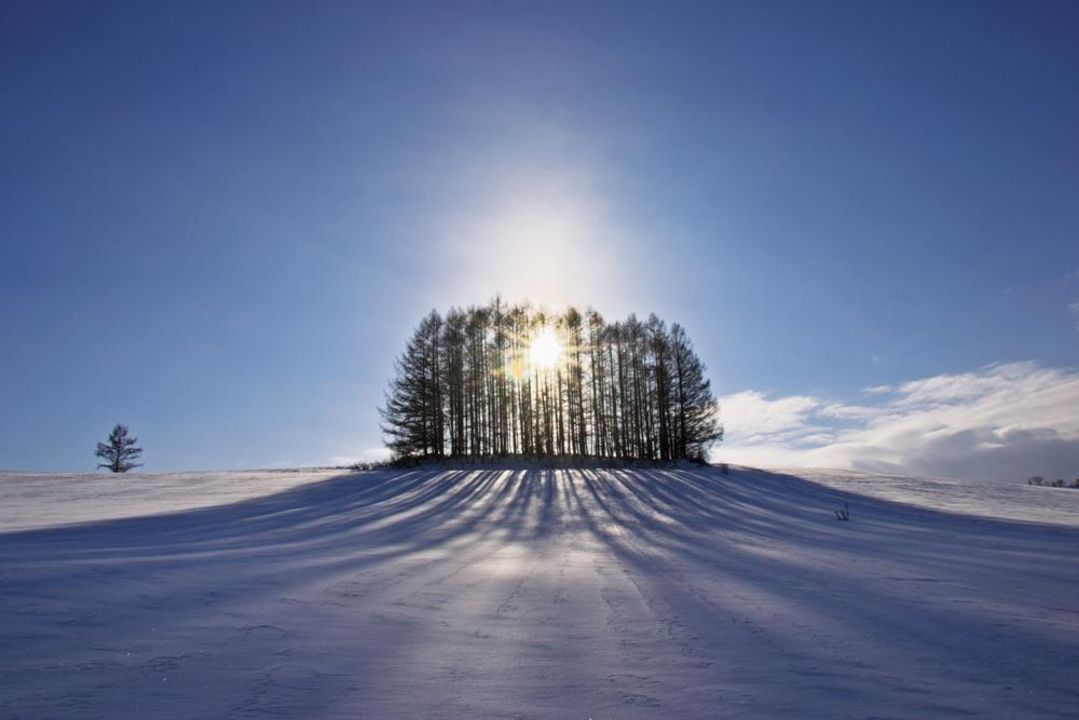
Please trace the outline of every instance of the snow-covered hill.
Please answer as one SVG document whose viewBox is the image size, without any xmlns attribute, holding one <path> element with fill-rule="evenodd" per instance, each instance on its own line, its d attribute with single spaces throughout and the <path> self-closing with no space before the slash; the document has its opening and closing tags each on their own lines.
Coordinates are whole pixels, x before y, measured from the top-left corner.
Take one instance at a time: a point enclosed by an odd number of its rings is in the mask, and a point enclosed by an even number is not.
<svg viewBox="0 0 1079 720">
<path fill-rule="evenodd" d="M 999 519 L 1070 525 L 1079 525 L 1079 490 L 1026 485 L 1021 479 L 1011 482 L 987 481 L 974 482 L 962 479 L 889 475 L 842 470 L 798 469 L 790 470 L 782 469 L 775 472 L 790 474 L 836 489 L 903 504 L 961 514 Z"/>
<path fill-rule="evenodd" d="M 132 473 L 117 475 L 106 473 L 78 474 L 0 472 L 0 531 L 7 531 L 167 513 L 238 502 L 286 490 L 341 475 L 341 470 L 294 470 L 167 473 L 144 474 Z"/>
<path fill-rule="evenodd" d="M 825 473 L 812 482 L 794 474 L 685 468 L 672 471 L 424 470 L 334 476 L 278 473 L 183 476 L 0 476 L 0 718 L 459 717 L 463 718 L 1072 717 L 1079 702 L 1074 673 L 1079 647 L 1079 520 L 1065 505 L 1079 499 L 1079 491 L 1055 491 L 1052 513 L 1005 501 L 1014 520 L 970 502 L 949 512 L 920 507 L 936 501 L 910 481 L 900 504 L 851 492 L 873 483 Z M 852 521 L 837 522 L 831 511 L 846 500 Z M 978 496 L 975 485 L 951 493 Z"/>
</svg>

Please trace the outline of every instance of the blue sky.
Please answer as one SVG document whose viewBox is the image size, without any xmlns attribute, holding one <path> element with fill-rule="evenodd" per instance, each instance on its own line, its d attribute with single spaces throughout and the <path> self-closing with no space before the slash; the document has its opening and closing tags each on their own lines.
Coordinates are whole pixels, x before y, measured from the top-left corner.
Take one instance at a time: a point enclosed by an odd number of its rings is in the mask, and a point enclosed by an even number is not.
<svg viewBox="0 0 1079 720">
<path fill-rule="evenodd" d="M 801 463 L 823 447 L 828 463 L 907 468 L 926 446 L 886 444 L 881 433 L 844 456 L 851 433 L 896 420 L 917 381 L 998 383 L 1001 396 L 1033 382 L 1046 401 L 1023 412 L 946 421 L 956 433 L 989 433 L 1031 466 L 1047 455 L 1043 445 L 1008 445 L 1018 431 L 1054 442 L 1052 469 L 1079 466 L 1079 421 L 1050 408 L 1076 407 L 1079 354 L 1079 8 L 1073 3 L 321 3 L 7 3 L 0 7 L 0 337 L 0 468 L 73 470 L 93 467 L 92 447 L 119 420 L 143 438 L 147 470 L 260 467 L 363 456 L 381 445 L 375 410 L 396 356 L 417 320 L 430 308 L 482 302 L 495 293 L 549 304 L 591 304 L 608 316 L 653 312 L 686 325 L 727 405 L 730 458 Z M 916 466 L 920 472 L 978 473 L 976 463 Z M 822 423 L 827 407 L 868 409 Z M 974 407 L 971 397 L 953 394 L 932 401 Z M 951 451 L 977 455 L 984 439 Z"/>
</svg>

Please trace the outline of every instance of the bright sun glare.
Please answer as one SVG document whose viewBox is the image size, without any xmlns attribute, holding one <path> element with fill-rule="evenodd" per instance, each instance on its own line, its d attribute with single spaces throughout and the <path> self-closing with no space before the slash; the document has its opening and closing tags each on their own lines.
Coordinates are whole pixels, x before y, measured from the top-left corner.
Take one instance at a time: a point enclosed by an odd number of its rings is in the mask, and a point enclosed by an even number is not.
<svg viewBox="0 0 1079 720">
<path fill-rule="evenodd" d="M 544 327 L 533 337 L 529 351 L 529 357 L 531 364 L 535 367 L 543 369 L 552 368 L 559 362 L 562 352 L 562 347 L 552 328 Z"/>
</svg>

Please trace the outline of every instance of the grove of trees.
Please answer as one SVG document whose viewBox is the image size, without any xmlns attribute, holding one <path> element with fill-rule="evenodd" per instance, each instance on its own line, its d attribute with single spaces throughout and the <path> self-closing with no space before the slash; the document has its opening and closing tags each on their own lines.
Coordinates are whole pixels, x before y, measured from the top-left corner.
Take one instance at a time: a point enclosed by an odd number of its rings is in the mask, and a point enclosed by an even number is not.
<svg viewBox="0 0 1079 720">
<path fill-rule="evenodd" d="M 520 456 L 564 456 L 653 460 L 706 459 L 708 446 L 723 438 L 717 408 L 704 367 L 681 325 L 668 325 L 653 314 L 644 322 L 631 315 L 625 321 L 609 323 L 591 308 L 583 314 L 572 307 L 557 315 L 527 304 L 508 305 L 497 297 L 485 306 L 450 310 L 443 316 L 434 310 L 421 321 L 398 360 L 381 412 L 386 443 L 396 459 Z"/>
</svg>

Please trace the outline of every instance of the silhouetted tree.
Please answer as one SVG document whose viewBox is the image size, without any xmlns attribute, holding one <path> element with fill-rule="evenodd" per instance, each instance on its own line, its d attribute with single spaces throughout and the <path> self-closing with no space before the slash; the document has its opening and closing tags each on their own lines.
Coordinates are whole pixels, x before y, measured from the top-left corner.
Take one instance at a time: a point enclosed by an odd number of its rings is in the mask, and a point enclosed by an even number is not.
<svg viewBox="0 0 1079 720">
<path fill-rule="evenodd" d="M 693 350 L 692 346 L 683 328 L 676 324 L 672 328 L 672 350 L 674 370 L 674 386 L 677 394 L 678 456 L 701 461 L 707 458 L 707 450 L 714 443 L 722 440 L 723 428 L 718 423 L 718 410 L 710 386 L 710 382 L 705 376 L 705 367 Z"/>
<path fill-rule="evenodd" d="M 388 439 L 387 444 L 397 458 L 442 456 L 444 452 L 444 412 L 439 357 L 441 332 L 443 323 L 437 312 L 432 311 L 421 323 L 414 333 L 404 352 L 395 362 L 396 374 L 387 393 L 385 405 L 380 411 L 383 421 L 382 428 Z"/>
<path fill-rule="evenodd" d="M 98 468 L 106 468 L 115 473 L 124 473 L 133 468 L 140 467 L 141 463 L 134 462 L 142 454 L 142 449 L 137 446 L 137 438 L 129 436 L 128 428 L 121 424 L 116 424 L 106 442 L 97 444 L 95 456 L 106 461 L 97 465 Z"/>
</svg>

